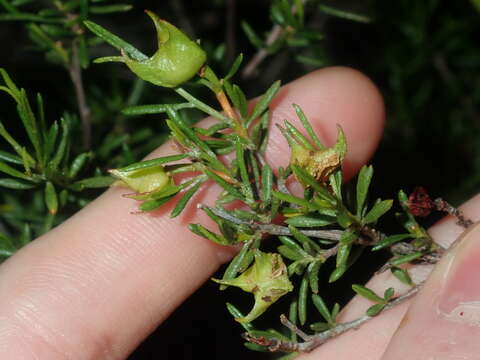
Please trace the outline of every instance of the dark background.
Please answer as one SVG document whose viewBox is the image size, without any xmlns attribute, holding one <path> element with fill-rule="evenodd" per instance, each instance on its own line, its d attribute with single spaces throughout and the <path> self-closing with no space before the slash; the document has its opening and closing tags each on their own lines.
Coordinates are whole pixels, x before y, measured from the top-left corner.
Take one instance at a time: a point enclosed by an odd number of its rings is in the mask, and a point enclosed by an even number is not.
<svg viewBox="0 0 480 360">
<path fill-rule="evenodd" d="M 477 192 L 480 179 L 480 72 L 480 14 L 470 2 L 435 1 L 390 1 L 374 0 L 325 2 L 344 9 L 371 16 L 372 22 L 365 24 L 324 15 L 314 6 L 308 8 L 307 26 L 325 34 L 325 39 L 301 49 L 287 47 L 267 58 L 254 78 L 250 80 L 237 80 L 250 97 L 260 94 L 274 80 L 280 78 L 285 83 L 319 67 L 300 63 L 294 58 L 299 52 L 317 59 L 322 66 L 337 65 L 351 66 L 367 74 L 379 87 L 385 99 L 387 112 L 387 123 L 385 136 L 373 161 L 375 172 L 374 188 L 377 196 L 393 198 L 399 189 L 410 191 L 415 185 L 423 185 L 435 196 L 442 196 L 457 205 Z M 226 68 L 233 55 L 242 50 L 247 62 L 256 51 L 241 30 L 240 20 L 245 19 L 261 36 L 273 27 L 269 17 L 270 2 L 262 0 L 216 1 L 201 0 L 180 2 L 170 1 L 135 1 L 135 8 L 128 13 L 99 18 L 98 22 L 127 39 L 149 55 L 155 50 L 153 26 L 143 12 L 144 7 L 150 9 L 176 24 L 188 21 L 195 35 L 210 52 L 211 65 L 219 69 Z M 232 299 L 234 291 L 218 292 L 216 283 L 207 282 L 130 356 L 131 360 L 166 358 L 191 359 L 206 355 L 212 359 L 231 358 L 266 359 L 269 355 L 254 353 L 245 349 L 239 336 L 242 328 L 233 322 L 224 304 Z M 49 118 L 57 119 L 65 109 L 76 111 L 67 73 L 45 60 L 43 55 L 32 48 L 21 23 L 0 23 L 0 66 L 6 68 L 20 85 L 32 92 L 41 91 L 48 106 Z M 99 143 L 106 134 L 117 131 L 133 131 L 138 127 L 149 127 L 155 135 L 164 132 L 162 125 L 150 119 L 137 119 L 120 127 L 104 119 L 115 118 L 122 106 L 122 100 L 115 101 L 115 93 L 121 98 L 129 89 L 133 77 L 121 66 L 91 66 L 85 73 L 85 84 L 93 110 L 100 109 L 96 123 L 94 143 Z M 235 36 L 225 55 L 218 57 L 218 47 L 227 37 L 227 20 L 228 6 L 235 6 L 235 16 L 232 22 Z M 152 87 L 145 91 L 142 103 L 158 102 L 159 98 L 169 99 L 167 92 Z M 10 100 L 2 96 L 0 102 L 2 122 L 15 115 Z M 343 284 L 365 281 L 380 259 L 376 259 L 364 273 L 343 280 Z M 332 298 L 345 302 L 352 292 L 325 288 Z M 165 136 L 157 136 L 137 153 L 139 158 L 164 140 Z M 99 46 L 92 51 L 92 57 L 115 53 L 107 46 Z M 247 309 L 251 299 L 238 293 Z M 106 100 L 104 94 L 114 94 Z"/>
</svg>

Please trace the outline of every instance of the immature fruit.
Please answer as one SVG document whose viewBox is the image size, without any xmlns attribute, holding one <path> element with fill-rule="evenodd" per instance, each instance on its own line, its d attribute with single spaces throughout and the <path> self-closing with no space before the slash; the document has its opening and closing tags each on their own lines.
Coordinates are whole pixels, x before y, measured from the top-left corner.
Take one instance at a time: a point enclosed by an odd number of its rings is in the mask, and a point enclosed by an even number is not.
<svg viewBox="0 0 480 360">
<path fill-rule="evenodd" d="M 185 34 L 173 25 L 159 17 L 151 11 L 146 11 L 154 23 L 157 33 L 158 49 L 153 56 L 145 60 L 139 60 L 131 58 L 125 51 L 121 51 L 122 56 L 108 57 L 97 59 L 96 62 L 123 62 L 140 78 L 159 86 L 166 87 L 176 87 L 189 80 L 202 68 L 207 59 L 205 51 Z"/>
<path fill-rule="evenodd" d="M 273 253 L 266 253 L 256 250 L 254 264 L 239 276 L 231 280 L 222 280 L 212 279 L 221 284 L 235 286 L 253 294 L 255 299 L 255 303 L 249 314 L 244 317 L 234 319 L 237 321 L 243 323 L 251 322 L 265 312 L 267 308 L 284 295 L 293 290 L 293 286 L 289 280 L 287 269 L 280 255 Z"/>
</svg>

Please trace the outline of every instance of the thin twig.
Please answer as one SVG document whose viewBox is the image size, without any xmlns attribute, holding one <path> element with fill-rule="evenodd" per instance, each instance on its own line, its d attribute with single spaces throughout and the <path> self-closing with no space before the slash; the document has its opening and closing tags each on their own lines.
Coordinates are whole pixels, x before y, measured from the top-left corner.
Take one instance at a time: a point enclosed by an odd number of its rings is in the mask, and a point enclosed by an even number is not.
<svg viewBox="0 0 480 360">
<path fill-rule="evenodd" d="M 447 213 L 452 216 L 454 216 L 457 220 L 456 224 L 466 229 L 475 223 L 470 219 L 465 216 L 462 211 L 448 203 L 448 202 L 440 198 L 438 198 L 434 200 L 434 202 L 435 206 L 438 211 L 442 211 Z"/>
<path fill-rule="evenodd" d="M 272 45 L 285 34 L 286 30 L 281 25 L 276 24 L 272 28 L 268 35 L 265 43 L 265 47 L 261 48 L 257 52 L 247 64 L 242 72 L 243 79 L 247 79 L 251 77 L 255 74 L 257 68 L 265 59 L 269 54 L 268 48 Z M 292 13 L 296 13 L 296 8 L 294 5 L 292 8 Z M 306 0 L 302 0 L 302 3 L 305 4 Z"/>
<path fill-rule="evenodd" d="M 265 47 L 258 50 L 258 51 L 246 65 L 242 72 L 242 78 L 247 79 L 253 76 L 257 68 L 264 60 L 269 54 L 267 48 L 280 38 L 286 31 L 279 25 L 275 25 L 270 32 L 266 40 Z"/>
<path fill-rule="evenodd" d="M 292 330 L 306 341 L 301 343 L 273 339 L 257 338 L 251 336 L 247 336 L 249 341 L 265 346 L 268 346 L 270 351 L 301 352 L 309 352 L 320 346 L 329 340 L 342 334 L 352 329 L 356 329 L 373 318 L 372 316 L 364 315 L 359 318 L 354 320 L 336 325 L 335 327 L 326 331 L 313 335 L 307 335 L 300 330 L 293 324 L 290 323 L 286 317 L 281 318 L 281 322 L 291 330 Z M 386 311 L 400 304 L 409 299 L 419 291 L 423 284 L 423 282 L 421 282 L 402 295 L 390 301 L 381 312 Z"/>
<path fill-rule="evenodd" d="M 72 41 L 72 57 L 70 65 L 68 67 L 69 74 L 71 79 L 74 86 L 78 109 L 82 124 L 83 136 L 83 145 L 85 149 L 89 149 L 91 145 L 91 114 L 90 109 L 87 104 L 86 99 L 83 83 L 82 76 L 82 71 L 80 66 L 78 45 L 76 41 Z"/>
<path fill-rule="evenodd" d="M 243 220 L 236 217 L 230 213 L 220 208 L 216 207 L 209 207 L 202 204 L 198 206 L 201 209 L 209 209 L 213 213 L 218 216 L 226 220 L 238 225 L 245 225 L 249 226 L 253 230 L 258 230 L 263 233 L 273 235 L 282 235 L 291 236 L 292 234 L 289 228 L 280 225 L 270 224 L 262 224 Z M 342 230 L 300 230 L 304 235 L 315 238 L 320 238 L 328 240 L 339 241 L 343 232 Z"/>
</svg>

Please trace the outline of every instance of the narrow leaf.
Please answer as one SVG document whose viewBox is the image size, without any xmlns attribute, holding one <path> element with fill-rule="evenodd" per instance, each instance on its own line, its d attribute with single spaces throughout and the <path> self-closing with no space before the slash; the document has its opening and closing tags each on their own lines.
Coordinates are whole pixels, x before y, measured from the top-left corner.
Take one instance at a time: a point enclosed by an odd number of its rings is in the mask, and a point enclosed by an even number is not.
<svg viewBox="0 0 480 360">
<path fill-rule="evenodd" d="M 357 216 L 360 217 L 362 216 L 364 209 L 365 202 L 367 197 L 368 191 L 371 181 L 373 174 L 373 168 L 370 164 L 370 166 L 363 166 L 360 171 L 358 177 L 356 188 L 357 212 Z"/>
<path fill-rule="evenodd" d="M 390 269 L 393 275 L 403 283 L 408 285 L 411 286 L 413 285 L 413 282 L 407 270 L 397 267 L 393 267 Z"/>
<path fill-rule="evenodd" d="M 183 211 L 186 206 L 188 202 L 198 190 L 202 184 L 204 182 L 199 182 L 193 186 L 188 190 L 185 193 L 182 197 L 177 203 L 170 216 L 172 218 L 176 217 L 177 216 Z"/>
<path fill-rule="evenodd" d="M 227 308 L 230 314 L 235 318 L 242 318 L 245 316 L 240 310 L 230 303 L 226 303 Z M 240 323 L 243 328 L 247 331 L 253 330 L 253 325 L 250 323 Z"/>
<path fill-rule="evenodd" d="M 132 58 L 138 61 L 144 61 L 148 59 L 148 57 L 133 46 L 117 36 L 113 34 L 101 26 L 93 22 L 86 20 L 83 24 L 91 31 L 111 45 L 119 50 L 123 50 Z"/>
<path fill-rule="evenodd" d="M 308 267 L 308 276 L 310 287 L 313 293 L 317 294 L 319 290 L 319 271 L 322 264 L 322 261 L 313 261 Z"/>
<path fill-rule="evenodd" d="M 314 305 L 319 312 L 325 320 L 329 323 L 335 322 L 331 315 L 329 310 L 322 297 L 316 294 L 312 294 L 312 300 Z"/>
<path fill-rule="evenodd" d="M 307 214 L 309 215 L 304 215 L 288 218 L 285 222 L 290 225 L 297 227 L 322 227 L 336 222 L 335 217 L 328 216 L 317 214 Z"/>
<path fill-rule="evenodd" d="M 308 278 L 305 273 L 302 279 L 302 281 L 300 287 L 298 299 L 298 314 L 300 324 L 303 325 L 306 323 L 307 315 L 307 305 L 308 293 L 309 285 Z"/>
<path fill-rule="evenodd" d="M 411 238 L 413 236 L 410 234 L 395 234 L 397 235 L 388 236 L 381 240 L 374 246 L 372 247 L 372 251 L 377 251 L 383 249 L 392 245 L 400 241 Z"/>
<path fill-rule="evenodd" d="M 54 215 L 57 213 L 58 209 L 58 199 L 56 191 L 54 185 L 49 181 L 47 181 L 45 187 L 44 195 L 45 199 L 45 203 L 48 210 L 50 214 Z"/>
<path fill-rule="evenodd" d="M 291 105 L 293 106 L 297 115 L 303 126 L 314 143 L 319 149 L 324 149 L 325 147 L 320 140 L 316 134 L 306 116 L 300 106 L 296 104 Z"/>
<path fill-rule="evenodd" d="M 167 108 L 170 107 L 174 109 L 175 111 L 188 108 L 195 108 L 195 105 L 190 103 L 177 103 L 175 104 L 164 104 L 142 105 L 130 106 L 123 109 L 122 114 L 129 116 L 135 116 L 142 115 L 163 113 L 167 112 Z"/>
<path fill-rule="evenodd" d="M 371 301 L 378 303 L 384 303 L 385 301 L 382 297 L 378 296 L 375 292 L 370 289 L 369 289 L 362 285 L 356 284 L 352 284 L 352 289 L 359 295 Z"/>
<path fill-rule="evenodd" d="M 238 70 L 243 60 L 243 55 L 241 52 L 236 58 L 234 61 L 227 74 L 225 75 L 224 80 L 228 80 L 234 76 Z"/>
<path fill-rule="evenodd" d="M 281 83 L 278 79 L 278 81 L 274 82 L 257 103 L 248 119 L 246 121 L 246 125 L 249 126 L 251 122 L 263 114 L 264 111 L 266 111 L 270 103 L 280 88 Z"/>
<path fill-rule="evenodd" d="M 192 232 L 209 240 L 221 245 L 231 245 L 231 244 L 227 239 L 212 232 L 201 225 L 199 224 L 189 224 L 188 227 Z"/>
<path fill-rule="evenodd" d="M 380 217 L 390 210 L 393 204 L 393 200 L 384 200 L 380 202 L 374 205 L 374 206 L 366 215 L 362 220 L 363 223 L 366 224 L 372 223 L 377 221 Z"/>
<path fill-rule="evenodd" d="M 10 178 L 0 178 L 0 187 L 1 187 L 18 190 L 25 190 L 32 189 L 37 186 L 35 184 L 23 181 Z"/>
<path fill-rule="evenodd" d="M 373 317 L 377 315 L 385 308 L 386 304 L 376 304 L 367 309 L 367 310 L 366 314 L 371 317 Z"/>
</svg>

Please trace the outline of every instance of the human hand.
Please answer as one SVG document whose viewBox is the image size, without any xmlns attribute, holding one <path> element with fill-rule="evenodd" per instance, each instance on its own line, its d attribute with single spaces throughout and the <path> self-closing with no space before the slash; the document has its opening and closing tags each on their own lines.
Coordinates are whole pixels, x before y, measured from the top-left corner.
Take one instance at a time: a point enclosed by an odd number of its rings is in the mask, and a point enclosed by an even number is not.
<svg viewBox="0 0 480 360">
<path fill-rule="evenodd" d="M 233 249 L 218 246 L 190 233 L 186 225 L 192 222 L 211 225 L 207 216 L 193 208 L 175 219 L 168 218 L 168 208 L 155 213 L 137 216 L 130 213 L 136 210 L 136 204 L 120 196 L 125 191 L 114 187 L 62 225 L 24 248 L 0 267 L 0 352 L 7 359 L 123 359 L 184 300 L 212 275 L 219 266 L 233 255 Z M 284 87 L 273 104 L 273 122 L 279 122 L 286 118 L 293 123 L 297 122 L 291 103 L 298 103 L 308 115 L 321 138 L 331 144 L 335 136 L 337 123 L 343 127 L 349 143 L 349 151 L 345 164 L 346 177 L 353 175 L 371 156 L 380 138 L 383 125 L 383 106 L 381 98 L 372 83 L 358 72 L 342 68 L 332 68 L 315 72 Z M 360 330 L 333 340 L 305 357 L 312 358 L 332 357 L 336 359 L 351 358 L 353 352 L 358 359 L 379 359 L 407 307 L 406 303 L 374 319 Z M 287 164 L 289 154 L 286 144 L 278 132 L 274 129 L 266 159 L 275 167 Z M 437 238 L 443 241 L 452 241 L 460 231 L 448 220 L 431 231 L 441 233 Z M 365 311 L 362 300 L 354 300 L 342 315 L 344 321 Z M 401 329 L 392 343 L 388 359 L 395 359 L 395 349 L 408 350 L 402 343 L 405 331 Z M 212 186 L 195 197 L 195 202 L 210 203 L 219 190 Z M 418 303 L 437 288 L 434 275 L 410 311 L 418 310 Z M 151 156 L 159 156 L 174 152 L 167 143 Z M 467 210 L 468 215 L 475 217 L 475 209 L 480 208 L 474 201 Z M 437 330 L 429 328 L 429 335 Z M 447 266 L 439 265 L 439 271 Z"/>
</svg>

